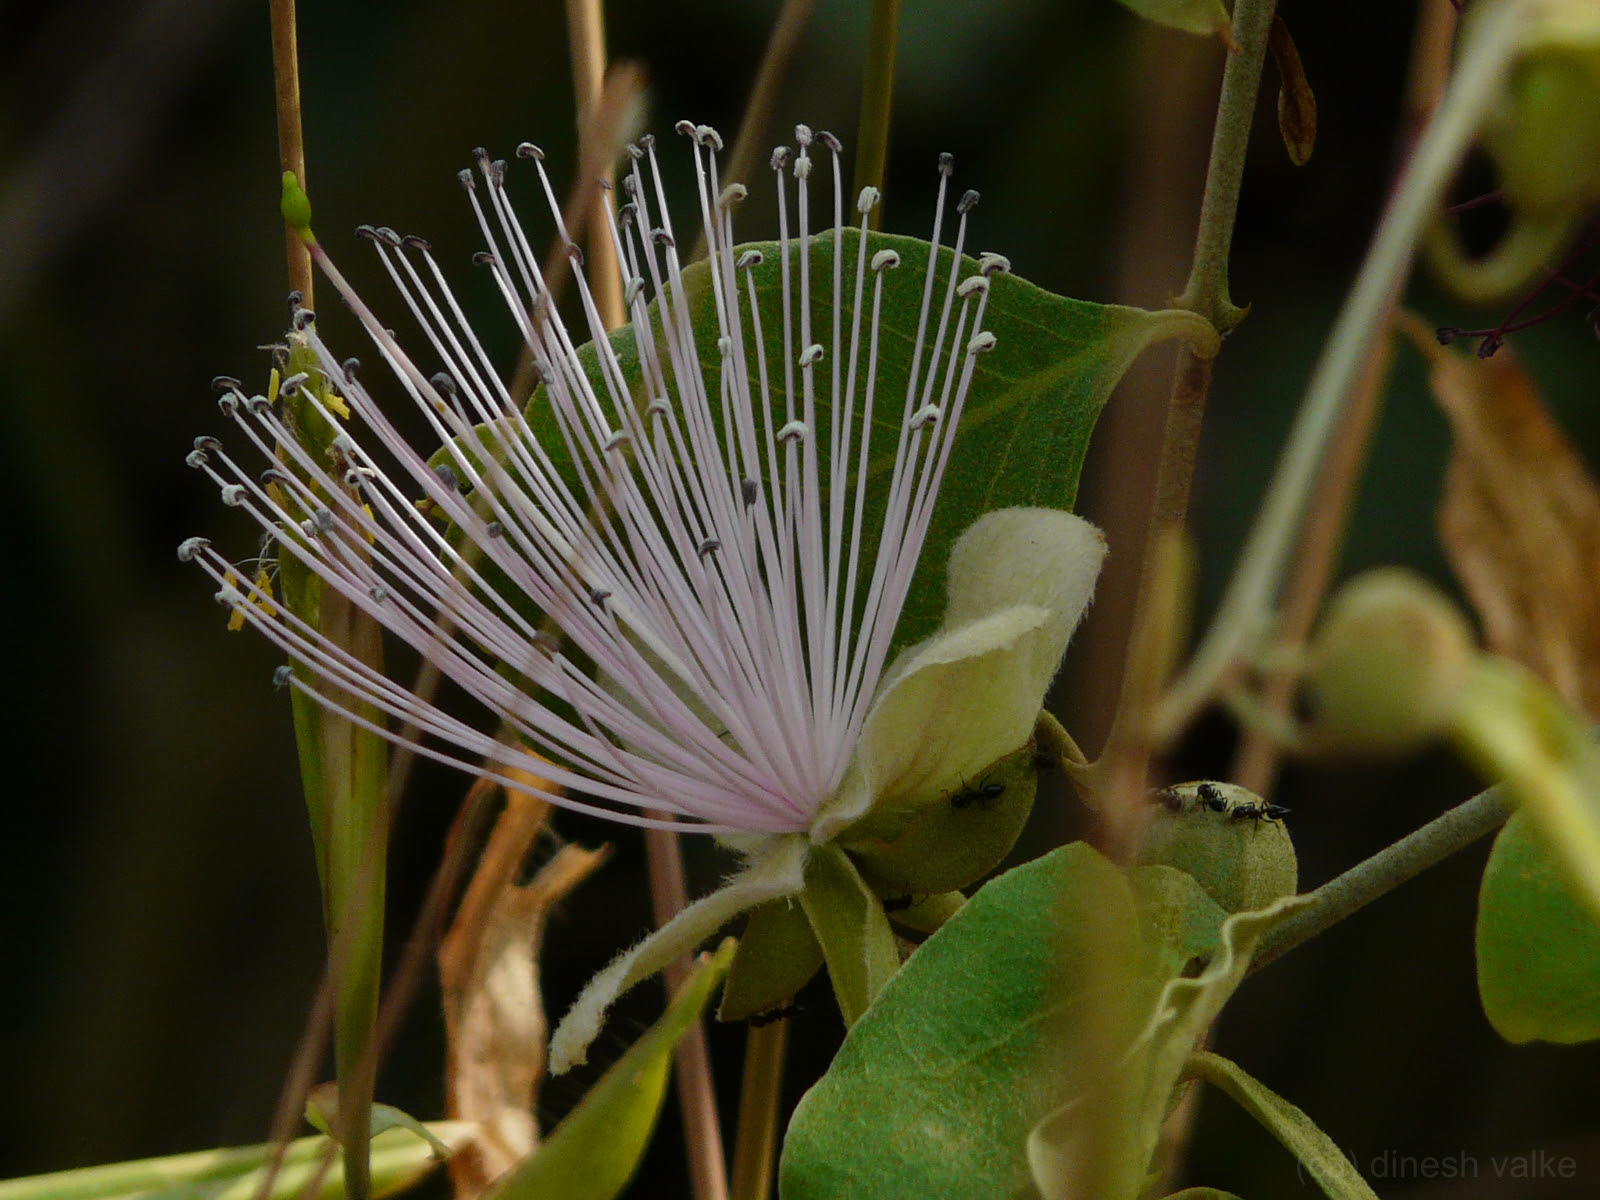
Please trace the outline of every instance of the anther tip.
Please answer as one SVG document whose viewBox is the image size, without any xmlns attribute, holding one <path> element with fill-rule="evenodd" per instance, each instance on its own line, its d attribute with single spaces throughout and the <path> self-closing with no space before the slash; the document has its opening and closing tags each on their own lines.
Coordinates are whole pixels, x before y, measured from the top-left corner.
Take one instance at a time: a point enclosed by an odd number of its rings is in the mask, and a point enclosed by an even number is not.
<svg viewBox="0 0 1600 1200">
<path fill-rule="evenodd" d="M 954 171 L 954 155 L 945 151 L 939 154 L 937 161 L 937 168 L 940 174 L 948 178 Z"/>
<path fill-rule="evenodd" d="M 958 212 L 965 214 L 978 205 L 981 198 L 979 191 L 968 189 L 962 196 L 958 202 L 957 207 Z"/>
<path fill-rule="evenodd" d="M 843 149 L 842 141 L 829 131 L 818 131 L 815 136 L 815 140 L 834 154 L 842 153 Z"/>
<path fill-rule="evenodd" d="M 675 131 L 683 136 L 694 138 L 696 134 L 696 124 L 692 121 L 685 119 L 677 122 L 674 126 Z"/>
<path fill-rule="evenodd" d="M 544 161 L 544 153 L 540 147 L 530 141 L 523 141 L 516 147 L 515 154 L 519 159 L 530 159 L 538 161 Z"/>
</svg>

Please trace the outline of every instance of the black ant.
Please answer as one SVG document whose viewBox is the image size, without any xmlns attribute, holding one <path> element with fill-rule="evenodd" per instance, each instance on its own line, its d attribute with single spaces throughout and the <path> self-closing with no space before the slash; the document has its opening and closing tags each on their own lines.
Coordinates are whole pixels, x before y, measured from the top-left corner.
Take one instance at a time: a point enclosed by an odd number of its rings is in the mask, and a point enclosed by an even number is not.
<svg viewBox="0 0 1600 1200">
<path fill-rule="evenodd" d="M 1291 811 L 1287 808 L 1279 805 L 1262 803 L 1242 805 L 1233 809 L 1230 816 L 1236 820 L 1241 819 L 1279 821 Z"/>
<path fill-rule="evenodd" d="M 981 801 L 992 801 L 999 798 L 1005 790 L 1006 784 L 996 781 L 990 781 L 982 784 L 975 788 L 962 788 L 952 795 L 949 802 L 952 808 L 961 811 Z"/>
<path fill-rule="evenodd" d="M 799 1004 L 791 1002 L 763 1012 L 748 1017 L 748 1024 L 752 1027 L 763 1027 L 799 1013 L 803 1009 Z"/>
<path fill-rule="evenodd" d="M 1202 804 L 1213 812 L 1224 813 L 1231 811 L 1229 803 L 1215 783 L 1203 782 L 1197 786 L 1197 797 Z"/>
<path fill-rule="evenodd" d="M 882 908 L 887 913 L 899 912 L 909 909 L 915 902 L 916 898 L 912 894 L 908 893 L 900 896 L 885 898 L 882 902 Z"/>
</svg>

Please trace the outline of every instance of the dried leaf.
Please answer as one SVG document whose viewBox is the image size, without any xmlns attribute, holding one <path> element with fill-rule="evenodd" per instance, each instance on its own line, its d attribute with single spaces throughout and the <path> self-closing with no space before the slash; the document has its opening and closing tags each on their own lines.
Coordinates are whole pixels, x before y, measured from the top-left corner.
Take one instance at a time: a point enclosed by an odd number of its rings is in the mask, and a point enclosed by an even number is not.
<svg viewBox="0 0 1600 1200">
<path fill-rule="evenodd" d="M 1305 166 L 1313 151 L 1317 129 L 1317 113 L 1316 102 L 1296 46 L 1282 17 L 1275 15 L 1270 28 L 1269 43 L 1280 77 L 1277 109 L 1280 132 L 1290 158 L 1295 166 Z"/>
<path fill-rule="evenodd" d="M 475 1197 L 538 1146 L 535 1107 L 537 1088 L 544 1075 L 548 1027 L 538 987 L 538 954 L 549 909 L 605 860 L 609 852 L 566 846 L 524 886 L 514 881 L 527 850 L 548 816 L 548 804 L 510 793 L 439 956 L 447 1035 L 447 1106 L 452 1117 L 478 1124 L 482 1133 L 470 1150 L 456 1155 L 449 1164 L 459 1200 Z"/>
<path fill-rule="evenodd" d="M 1431 388 L 1452 425 L 1454 444 L 1447 468 L 1438 519 L 1440 537 L 1452 565 L 1481 622 L 1490 649 L 1529 668 L 1570 704 L 1595 718 L 1600 711 L 1600 491 L 1508 348 L 1485 360 L 1440 348 L 1429 331 L 1407 323 L 1407 330 L 1432 362 Z"/>
</svg>

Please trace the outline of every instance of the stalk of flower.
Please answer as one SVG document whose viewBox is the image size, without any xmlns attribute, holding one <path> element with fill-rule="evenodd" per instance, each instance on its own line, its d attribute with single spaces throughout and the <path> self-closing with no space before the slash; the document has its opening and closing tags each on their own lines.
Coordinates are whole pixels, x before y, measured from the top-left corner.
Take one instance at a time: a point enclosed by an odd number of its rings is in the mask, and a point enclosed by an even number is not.
<svg viewBox="0 0 1600 1200">
<path fill-rule="evenodd" d="M 501 381 L 426 242 L 384 229 L 363 229 L 444 369 L 427 375 L 365 304 L 302 222 L 313 256 L 444 448 L 432 461 L 407 444 L 363 383 L 355 360 L 338 361 L 303 310 L 290 336 L 317 364 L 283 383 L 336 432 L 325 456 L 299 445 L 269 401 L 226 381 L 221 410 L 273 465 L 259 480 L 214 438 L 199 438 L 190 459 L 294 558 L 419 653 L 502 723 L 499 737 L 420 699 L 328 641 L 200 538 L 179 548 L 218 583 L 218 599 L 333 689 L 316 689 L 287 667 L 279 679 L 418 753 L 574 809 L 637 825 L 660 824 L 643 810 L 671 812 L 681 828 L 738 838 L 744 870 L 596 977 L 554 1039 L 553 1070 L 579 1062 L 611 999 L 746 909 L 804 891 L 814 848 L 864 830 L 877 840 L 898 838 L 914 813 L 1025 746 L 1068 636 L 1088 602 L 1104 548 L 1096 530 L 1066 512 L 1021 508 L 989 514 L 955 545 L 944 628 L 889 660 L 978 357 L 996 345 L 983 323 L 991 275 L 1008 269 L 1000 256 L 962 257 L 976 192 L 959 199 L 952 247 L 943 247 L 952 161 L 944 155 L 905 394 L 880 395 L 881 332 L 885 276 L 902 265 L 895 249 L 870 251 L 865 227 L 878 193 L 867 187 L 847 211 L 838 140 L 797 126 L 795 150 L 776 150 L 782 363 L 770 359 L 756 277 L 765 254 L 735 245 L 732 214 L 747 190 L 719 182 L 716 131 L 688 122 L 708 263 L 686 272 L 651 137 L 633 148 L 620 209 L 602 206 L 621 266 L 632 339 L 608 341 L 574 246 L 568 245 L 588 338 L 575 337 L 556 310 L 506 188 L 507 164 L 484 155 L 460 178 L 489 249 L 477 256 L 502 292 L 543 383 L 526 411 Z M 560 231 L 566 234 L 538 149 L 523 145 Z M 693 311 L 705 288 L 715 317 L 714 361 Z M 817 146 L 827 155 L 822 221 L 813 192 Z M 340 693 L 361 698 L 389 723 L 338 706 Z M 877 427 L 892 430 L 892 467 L 882 452 Z"/>
</svg>

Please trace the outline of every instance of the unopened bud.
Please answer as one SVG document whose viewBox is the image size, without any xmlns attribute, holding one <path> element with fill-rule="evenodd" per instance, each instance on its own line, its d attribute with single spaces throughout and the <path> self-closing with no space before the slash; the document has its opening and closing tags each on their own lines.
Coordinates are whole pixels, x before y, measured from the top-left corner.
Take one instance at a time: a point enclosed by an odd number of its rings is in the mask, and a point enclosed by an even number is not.
<svg viewBox="0 0 1600 1200">
<path fill-rule="evenodd" d="M 1390 753 L 1412 748 L 1440 734 L 1455 715 L 1477 652 L 1471 626 L 1455 604 L 1434 586 L 1408 570 L 1389 568 L 1368 572 L 1346 585 L 1335 595 L 1311 646 L 1306 681 L 1314 741 L 1335 748 Z"/>
</svg>

